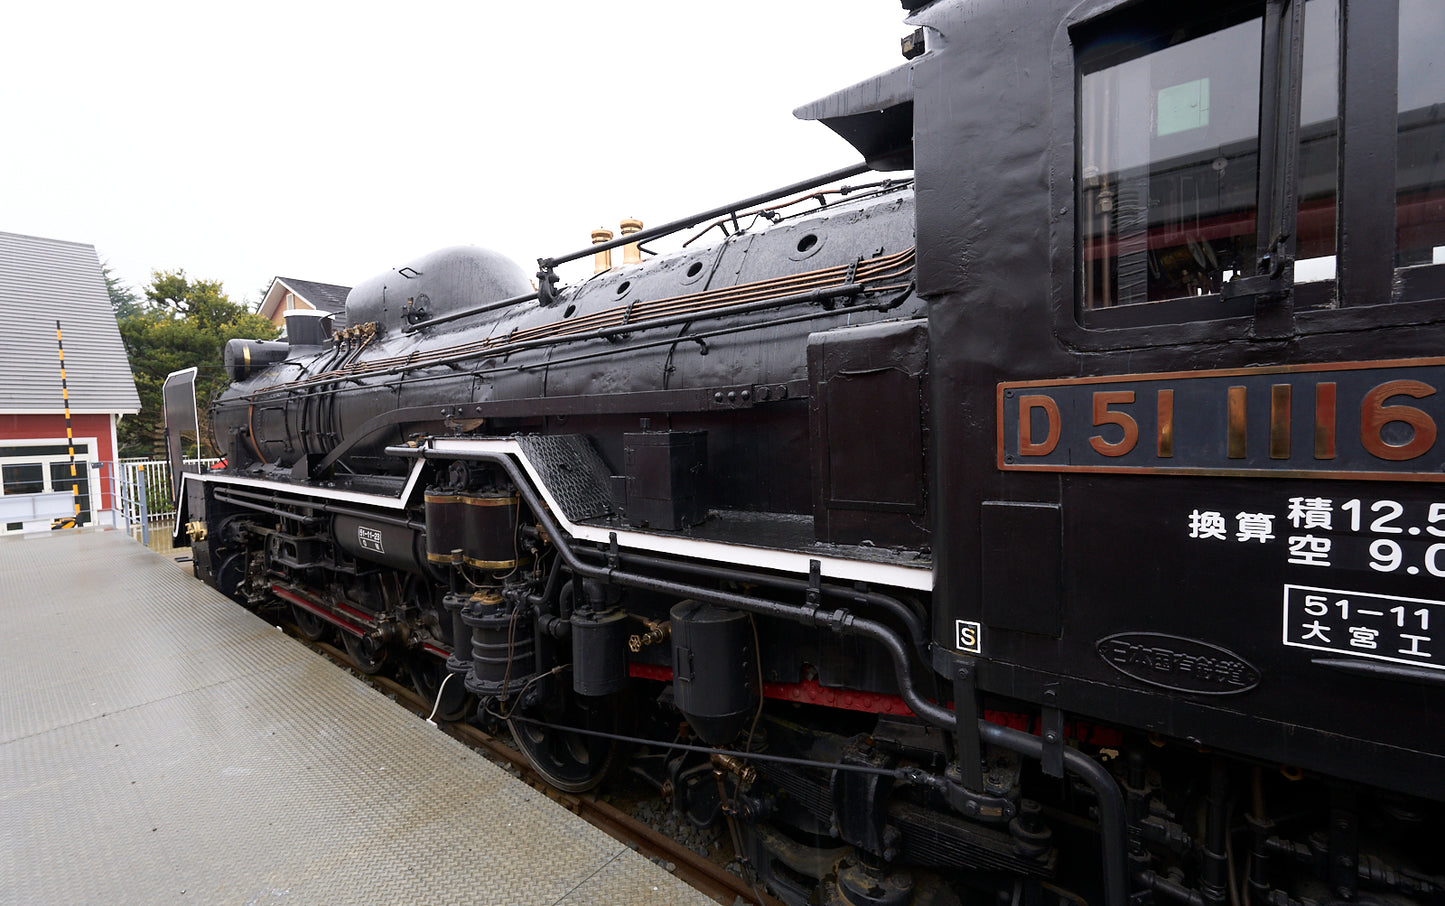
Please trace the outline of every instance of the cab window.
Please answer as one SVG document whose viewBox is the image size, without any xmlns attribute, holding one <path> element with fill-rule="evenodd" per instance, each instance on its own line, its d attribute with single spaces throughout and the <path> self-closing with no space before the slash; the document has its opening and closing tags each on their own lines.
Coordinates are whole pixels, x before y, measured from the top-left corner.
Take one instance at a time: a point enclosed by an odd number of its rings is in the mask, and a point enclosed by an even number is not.
<svg viewBox="0 0 1445 906">
<path fill-rule="evenodd" d="M 1435 0 L 1399 0 L 1396 159 L 1396 232 L 1395 265 L 1402 268 L 1445 264 L 1445 63 L 1438 44 L 1440 35 L 1445 34 L 1445 4 Z"/>
<path fill-rule="evenodd" d="M 1256 256 L 1256 198 L 1258 177 L 1261 16 L 1246 7 L 1178 22 L 1138 22 L 1121 36 L 1095 39 L 1081 59 L 1078 198 L 1084 307 L 1091 310 L 1217 293 L 1227 273 L 1245 270 Z M 1130 40 L 1153 24 L 1146 40 Z"/>
<path fill-rule="evenodd" d="M 1445 299 L 1445 65 L 1433 43 L 1445 30 L 1445 4 L 1435 0 L 1298 0 L 1291 2 L 1182 3 L 1124 7 L 1083 22 L 1069 31 L 1076 58 L 1076 286 L 1079 318 L 1084 327 L 1123 327 L 1251 316 L 1265 303 L 1300 312 Z"/>
</svg>

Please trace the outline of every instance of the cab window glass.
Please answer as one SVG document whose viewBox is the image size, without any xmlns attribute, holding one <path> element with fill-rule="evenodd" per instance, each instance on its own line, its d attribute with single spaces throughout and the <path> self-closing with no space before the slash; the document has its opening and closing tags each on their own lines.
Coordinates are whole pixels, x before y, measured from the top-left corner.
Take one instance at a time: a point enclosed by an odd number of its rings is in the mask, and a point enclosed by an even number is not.
<svg viewBox="0 0 1445 906">
<path fill-rule="evenodd" d="M 1439 36 L 1445 33 L 1445 4 L 1437 0 L 1399 0 L 1398 108 L 1396 186 L 1396 267 L 1445 263 L 1445 62 L 1439 46 Z"/>
<path fill-rule="evenodd" d="M 1339 0 L 1307 0 L 1304 17 L 1304 48 L 1301 91 L 1297 244 L 1294 279 L 1297 284 L 1333 280 L 1336 276 L 1336 254 L 1339 110 Z"/>
<path fill-rule="evenodd" d="M 1254 4 L 1196 15 L 1116 29 L 1083 44 L 1080 53 L 1078 212 L 1083 306 L 1086 311 L 1218 292 L 1227 276 L 1250 268 L 1257 255 L 1256 212 L 1262 11 Z"/>
</svg>

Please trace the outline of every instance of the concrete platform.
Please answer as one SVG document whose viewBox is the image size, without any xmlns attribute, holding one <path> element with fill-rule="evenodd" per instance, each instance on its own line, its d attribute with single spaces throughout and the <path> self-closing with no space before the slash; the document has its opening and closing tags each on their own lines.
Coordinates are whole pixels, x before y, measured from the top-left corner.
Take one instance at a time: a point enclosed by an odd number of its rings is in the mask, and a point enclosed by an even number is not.
<svg viewBox="0 0 1445 906">
<path fill-rule="evenodd" d="M 712 901 L 422 721 L 118 531 L 72 531 L 0 539 L 0 903 L 295 903 L 700 904 Z"/>
</svg>

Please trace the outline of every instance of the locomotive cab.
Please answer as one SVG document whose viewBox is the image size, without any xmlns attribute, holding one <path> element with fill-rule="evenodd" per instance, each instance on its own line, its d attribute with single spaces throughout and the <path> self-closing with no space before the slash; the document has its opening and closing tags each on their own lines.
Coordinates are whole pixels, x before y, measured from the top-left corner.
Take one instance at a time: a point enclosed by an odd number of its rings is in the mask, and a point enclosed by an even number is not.
<svg viewBox="0 0 1445 906">
<path fill-rule="evenodd" d="M 1030 3 L 1051 27 L 1014 29 L 1018 4 L 970 3 L 967 18 L 937 4 L 917 13 L 943 46 L 915 87 L 920 291 L 929 298 L 938 508 L 961 517 L 938 522 L 933 629 L 983 703 L 1029 702 L 1045 732 L 1078 718 L 1124 728 L 1125 793 L 1205 840 L 1197 876 L 1157 839 L 1130 875 L 1135 887 L 1183 903 L 1169 871 L 1206 899 L 1232 893 L 1223 875 L 1248 876 L 1252 895 L 1353 897 L 1402 888 L 1353 870 L 1413 825 L 1381 816 L 1407 800 L 1420 820 L 1438 821 L 1445 739 L 1429 716 L 1441 707 L 1442 677 L 1432 624 L 1442 603 L 1441 419 L 1445 182 L 1439 154 L 1445 84 L 1431 48 L 1445 26 L 1436 3 L 1308 2 L 1173 4 Z M 1286 836 L 1335 867 L 1320 875 L 1285 867 Z M 1312 799 L 1317 807 L 1290 832 L 1268 822 Z M 1416 848 L 1400 862 L 1429 875 L 1439 857 Z M 956 166 L 958 148 L 986 146 L 990 163 Z M 1137 794 L 1139 787 L 1200 791 L 1202 799 Z M 953 107 L 961 84 L 984 103 Z M 1373 840 L 1339 833 L 1377 821 Z M 1204 805 L 1231 799 L 1252 804 L 1244 812 Z"/>
</svg>

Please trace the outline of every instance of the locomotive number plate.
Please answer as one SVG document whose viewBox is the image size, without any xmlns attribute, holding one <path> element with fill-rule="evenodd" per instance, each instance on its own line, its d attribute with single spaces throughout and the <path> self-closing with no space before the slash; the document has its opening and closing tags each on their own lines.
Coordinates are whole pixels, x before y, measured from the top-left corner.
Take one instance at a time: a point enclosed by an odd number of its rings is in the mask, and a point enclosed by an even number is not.
<svg viewBox="0 0 1445 906">
<path fill-rule="evenodd" d="M 358 526 L 358 543 L 361 548 L 378 553 L 385 553 L 383 541 L 383 534 L 381 530 L 362 526 Z"/>
<path fill-rule="evenodd" d="M 1445 601 L 1390 596 L 1364 592 L 1286 584 L 1284 591 L 1284 645 L 1445 671 L 1445 615 Z"/>
<path fill-rule="evenodd" d="M 998 468 L 1017 470 L 1445 481 L 1445 440 L 1438 437 L 1445 409 L 1445 358 L 1112 376 L 1053 381 L 1004 382 L 997 386 Z"/>
</svg>

